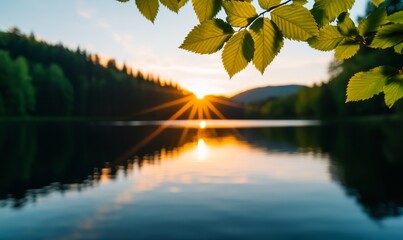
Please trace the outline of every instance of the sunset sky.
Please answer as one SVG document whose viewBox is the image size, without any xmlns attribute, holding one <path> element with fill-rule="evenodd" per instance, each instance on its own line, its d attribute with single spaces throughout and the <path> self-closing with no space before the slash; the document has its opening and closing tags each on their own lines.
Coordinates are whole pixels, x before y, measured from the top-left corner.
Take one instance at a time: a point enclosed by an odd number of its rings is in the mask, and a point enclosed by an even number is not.
<svg viewBox="0 0 403 240">
<path fill-rule="evenodd" d="M 157 75 L 164 79 L 170 79 L 178 83 L 183 87 L 199 94 L 223 94 L 229 96 L 241 91 L 258 86 L 293 84 L 311 85 L 316 82 L 326 81 L 327 77 L 327 68 L 334 55 L 330 52 L 321 52 L 311 49 L 304 43 L 286 41 L 285 46 L 263 76 L 250 64 L 248 68 L 230 80 L 221 63 L 221 52 L 210 55 L 197 55 L 178 48 L 187 34 L 198 22 L 190 2 L 177 14 L 171 12 L 164 7 L 161 7 L 156 22 L 153 24 L 140 15 L 133 1 L 123 4 L 113 0 L 13 0 L 11 1 L 0 1 L 0 29 L 4 31 L 12 27 L 17 27 L 24 33 L 34 32 L 36 36 L 54 44 L 60 42 L 73 49 L 79 47 L 91 53 L 96 53 L 105 58 L 115 58 L 118 63 L 125 63 L 136 70 Z M 367 0 L 357 0 L 351 13 L 353 20 L 364 13 Z"/>
</svg>

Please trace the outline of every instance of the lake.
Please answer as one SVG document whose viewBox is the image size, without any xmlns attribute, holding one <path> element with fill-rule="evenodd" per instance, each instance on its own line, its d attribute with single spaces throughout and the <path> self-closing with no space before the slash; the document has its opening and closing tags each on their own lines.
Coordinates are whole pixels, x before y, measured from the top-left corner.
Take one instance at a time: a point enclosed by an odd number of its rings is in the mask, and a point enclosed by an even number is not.
<svg viewBox="0 0 403 240">
<path fill-rule="evenodd" d="M 196 121 L 110 122 L 82 123 L 0 123 L 0 130 L 0 239 L 291 239 L 403 239 L 403 142 L 403 124 L 398 122 L 322 124 L 316 121 L 242 121 L 208 120 L 204 122 Z"/>
</svg>

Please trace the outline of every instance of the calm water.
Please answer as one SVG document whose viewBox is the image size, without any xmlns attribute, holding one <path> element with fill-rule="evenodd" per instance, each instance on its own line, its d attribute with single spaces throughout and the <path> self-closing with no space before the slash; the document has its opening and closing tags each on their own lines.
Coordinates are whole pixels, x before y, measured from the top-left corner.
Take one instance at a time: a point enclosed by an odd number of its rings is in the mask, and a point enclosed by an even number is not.
<svg viewBox="0 0 403 240">
<path fill-rule="evenodd" d="M 205 129 L 199 129 L 199 122 L 123 122 L 88 124 L 0 124 L 0 239 L 311 239 L 403 239 L 403 142 L 403 123 L 320 125 L 316 122 L 247 121 L 207 122 Z"/>
</svg>

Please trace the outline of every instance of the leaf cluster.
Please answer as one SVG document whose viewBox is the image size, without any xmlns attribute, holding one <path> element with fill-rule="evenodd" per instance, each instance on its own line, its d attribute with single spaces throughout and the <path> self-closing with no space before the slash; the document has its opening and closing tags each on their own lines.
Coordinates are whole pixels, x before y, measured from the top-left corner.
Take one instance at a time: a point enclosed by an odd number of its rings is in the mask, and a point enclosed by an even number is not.
<svg viewBox="0 0 403 240">
<path fill-rule="evenodd" d="M 322 51 L 335 51 L 335 58 L 340 61 L 351 58 L 363 47 L 384 49 L 393 47 L 396 53 L 402 54 L 403 48 L 403 10 L 388 15 L 387 11 L 383 8 L 384 0 L 370 0 L 378 8 L 356 26 L 349 14 L 349 10 L 353 7 L 355 0 L 316 0 L 311 10 L 305 7 L 307 0 L 191 0 L 193 8 L 200 23 L 191 30 L 179 48 L 199 54 L 211 54 L 222 50 L 222 61 L 225 68 L 230 77 L 245 69 L 250 62 L 263 74 L 268 66 L 280 52 L 284 44 L 284 39 L 307 42 L 312 48 Z M 353 101 L 364 100 L 382 91 L 386 94 L 385 101 L 390 108 L 403 94 L 398 89 L 403 89 L 402 77 L 402 70 L 394 69 L 395 74 L 385 81 L 385 77 L 379 77 L 386 66 L 374 69 L 364 73 L 359 73 L 351 79 L 347 93 L 347 101 Z M 161 4 L 176 13 L 190 0 L 135 0 L 136 5 L 140 12 L 150 21 L 154 22 Z M 373 91 L 371 81 L 376 81 L 377 85 L 384 85 L 380 91 Z M 221 19 L 215 17 L 223 9 L 227 18 Z M 121 2 L 127 2 L 130 0 L 117 0 Z M 262 13 L 256 10 L 262 8 Z"/>
</svg>

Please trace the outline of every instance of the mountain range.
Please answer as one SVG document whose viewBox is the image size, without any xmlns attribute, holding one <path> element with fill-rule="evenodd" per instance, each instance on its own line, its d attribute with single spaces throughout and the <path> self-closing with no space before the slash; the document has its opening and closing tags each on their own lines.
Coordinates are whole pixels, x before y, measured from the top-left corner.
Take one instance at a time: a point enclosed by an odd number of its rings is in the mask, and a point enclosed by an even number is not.
<svg viewBox="0 0 403 240">
<path fill-rule="evenodd" d="M 271 98 L 275 98 L 288 95 L 295 93 L 304 86 L 302 85 L 285 85 L 281 86 L 269 86 L 256 88 L 248 90 L 245 91 L 235 95 L 230 98 L 232 101 L 243 104 L 248 104 L 250 103 L 262 101 Z"/>
</svg>

